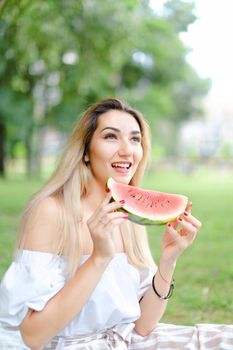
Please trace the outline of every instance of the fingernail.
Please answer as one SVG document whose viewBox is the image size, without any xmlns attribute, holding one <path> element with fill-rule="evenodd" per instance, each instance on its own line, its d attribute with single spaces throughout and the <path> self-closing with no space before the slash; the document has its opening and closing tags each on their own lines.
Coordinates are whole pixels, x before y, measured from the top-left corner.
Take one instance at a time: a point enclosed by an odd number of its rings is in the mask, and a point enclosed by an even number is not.
<svg viewBox="0 0 233 350">
<path fill-rule="evenodd" d="M 125 203 L 125 199 L 124 201 L 123 199 L 119 201 L 122 205 L 123 204 Z"/>
<path fill-rule="evenodd" d="M 171 227 L 171 224 L 169 222 L 167 226 L 170 227 Z"/>
<path fill-rule="evenodd" d="M 184 216 L 188 216 L 189 215 L 188 212 L 185 211 L 184 214 Z"/>
<path fill-rule="evenodd" d="M 107 192 L 108 192 L 109 194 L 110 190 L 108 187 L 106 191 Z"/>
<path fill-rule="evenodd" d="M 182 220 L 183 219 L 179 217 L 178 219 L 181 223 Z"/>
</svg>

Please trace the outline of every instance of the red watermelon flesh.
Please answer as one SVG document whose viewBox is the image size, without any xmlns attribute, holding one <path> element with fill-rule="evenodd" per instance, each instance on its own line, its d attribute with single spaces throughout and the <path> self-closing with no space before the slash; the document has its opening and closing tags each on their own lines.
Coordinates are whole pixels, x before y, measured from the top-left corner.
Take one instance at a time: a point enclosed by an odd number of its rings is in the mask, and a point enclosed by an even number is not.
<svg viewBox="0 0 233 350">
<path fill-rule="evenodd" d="M 145 225 L 149 225 L 164 224 L 174 220 L 180 215 L 184 212 L 188 202 L 188 198 L 184 195 L 167 193 L 151 190 L 142 189 L 138 187 L 123 184 L 115 181 L 111 178 L 109 178 L 107 183 L 107 187 L 111 190 L 113 200 L 118 201 L 124 198 L 125 202 L 123 209 L 129 213 L 129 219 L 137 223 Z"/>
</svg>

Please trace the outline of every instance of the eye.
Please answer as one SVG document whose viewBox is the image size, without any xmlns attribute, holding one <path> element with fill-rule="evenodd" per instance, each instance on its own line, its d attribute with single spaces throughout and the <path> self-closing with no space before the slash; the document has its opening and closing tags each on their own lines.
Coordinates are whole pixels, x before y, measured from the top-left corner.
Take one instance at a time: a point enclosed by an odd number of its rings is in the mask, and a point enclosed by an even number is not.
<svg viewBox="0 0 233 350">
<path fill-rule="evenodd" d="M 105 135 L 104 138 L 105 139 L 117 139 L 117 136 L 113 133 L 109 133 Z"/>
<path fill-rule="evenodd" d="M 133 136 L 135 137 L 132 137 L 132 140 L 135 142 L 141 143 L 141 137 L 137 136 Z"/>
</svg>

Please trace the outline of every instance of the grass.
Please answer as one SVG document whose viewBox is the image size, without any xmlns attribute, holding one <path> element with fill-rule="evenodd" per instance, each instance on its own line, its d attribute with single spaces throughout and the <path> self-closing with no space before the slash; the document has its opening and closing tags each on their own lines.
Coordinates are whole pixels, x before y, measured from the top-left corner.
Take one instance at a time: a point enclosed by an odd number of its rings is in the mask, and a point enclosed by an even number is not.
<svg viewBox="0 0 233 350">
<path fill-rule="evenodd" d="M 181 193 L 187 195 L 193 203 L 192 214 L 201 220 L 203 225 L 194 244 L 185 251 L 178 261 L 175 274 L 176 286 L 172 299 L 170 299 L 166 313 L 162 321 L 181 324 L 206 323 L 232 323 L 233 303 L 232 299 L 233 291 L 233 270 L 232 251 L 233 221 L 232 217 L 233 197 L 233 179 L 231 175 L 212 174 L 206 171 L 201 171 L 189 177 L 179 174 L 161 174 L 158 176 L 151 174 L 145 183 L 148 188 L 175 193 Z M 158 260 L 160 253 L 160 241 L 164 228 L 161 227 L 149 228 L 149 238 L 155 260 Z"/>
<path fill-rule="evenodd" d="M 175 274 L 176 285 L 174 293 L 169 302 L 167 310 L 162 322 L 181 324 L 208 323 L 232 323 L 233 303 L 232 299 L 233 291 L 233 272 L 232 249 L 233 223 L 232 215 L 233 199 L 233 177 L 229 175 L 213 174 L 209 171 L 205 170 L 188 177 L 176 172 L 164 173 L 152 173 L 144 180 L 144 187 L 169 192 L 186 194 L 193 202 L 193 215 L 197 216 L 204 224 L 194 244 L 179 258 Z M 8 267 L 12 259 L 13 246 L 21 212 L 30 196 L 40 187 L 42 182 L 38 181 L 32 181 L 12 177 L 6 181 L 0 180 L 0 278 Z M 160 242 L 164 227 L 149 227 L 149 238 L 155 260 L 159 260 L 160 252 Z"/>
<path fill-rule="evenodd" d="M 0 180 L 0 277 L 1 277 L 11 261 L 12 257 L 16 234 L 20 220 L 20 216 L 28 200 L 33 193 L 38 190 L 41 184 L 39 181 L 28 180 L 20 178 L 12 178 L 5 180 Z"/>
</svg>

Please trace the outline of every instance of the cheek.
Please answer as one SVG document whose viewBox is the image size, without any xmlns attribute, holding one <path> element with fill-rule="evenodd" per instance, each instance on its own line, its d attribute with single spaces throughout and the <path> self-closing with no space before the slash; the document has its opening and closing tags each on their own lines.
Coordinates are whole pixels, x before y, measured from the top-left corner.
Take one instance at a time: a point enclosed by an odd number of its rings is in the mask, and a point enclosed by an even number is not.
<svg viewBox="0 0 233 350">
<path fill-rule="evenodd" d="M 140 162 L 143 157 L 143 151 L 142 147 L 140 147 L 136 150 L 135 155 L 135 157 L 138 162 Z"/>
<path fill-rule="evenodd" d="M 108 159 L 111 155 L 111 149 L 110 147 L 106 147 L 106 145 L 101 143 L 97 143 L 90 148 L 90 159 L 92 163 L 100 162 L 108 160 Z"/>
</svg>

